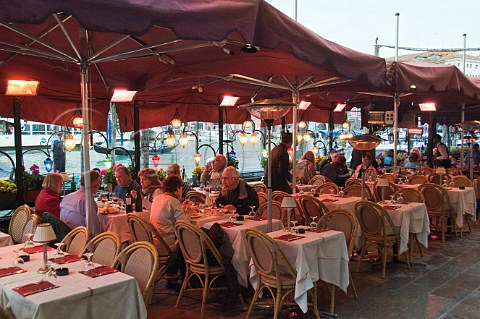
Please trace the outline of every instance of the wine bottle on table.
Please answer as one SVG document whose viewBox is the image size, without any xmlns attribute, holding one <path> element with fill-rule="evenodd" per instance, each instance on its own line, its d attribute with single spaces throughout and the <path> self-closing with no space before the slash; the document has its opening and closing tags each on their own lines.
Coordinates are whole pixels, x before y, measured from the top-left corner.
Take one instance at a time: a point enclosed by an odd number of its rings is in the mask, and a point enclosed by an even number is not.
<svg viewBox="0 0 480 319">
<path fill-rule="evenodd" d="M 132 195 L 129 193 L 128 192 L 125 198 L 126 212 L 127 213 L 131 213 L 133 210 L 132 199 Z"/>
<path fill-rule="evenodd" d="M 138 212 L 142 212 L 143 205 L 142 204 L 142 200 L 141 189 L 137 190 L 137 195 L 135 201 L 135 211 Z"/>
</svg>

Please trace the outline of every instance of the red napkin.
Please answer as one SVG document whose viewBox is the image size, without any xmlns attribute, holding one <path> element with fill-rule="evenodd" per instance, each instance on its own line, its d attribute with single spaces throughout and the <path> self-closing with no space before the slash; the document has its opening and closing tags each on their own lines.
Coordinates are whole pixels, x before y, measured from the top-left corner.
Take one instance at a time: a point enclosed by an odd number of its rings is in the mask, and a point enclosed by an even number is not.
<svg viewBox="0 0 480 319">
<path fill-rule="evenodd" d="M 287 234 L 277 237 L 273 238 L 276 239 L 277 239 L 290 242 L 296 240 L 304 238 L 304 236 L 300 236 L 291 234 Z"/>
<path fill-rule="evenodd" d="M 48 260 L 52 261 L 57 264 L 64 264 L 78 261 L 82 260 L 82 258 L 76 255 L 66 255 L 66 256 L 54 258 L 51 258 Z"/>
<path fill-rule="evenodd" d="M 52 289 L 58 288 L 59 286 L 53 284 L 47 281 L 40 281 L 40 282 L 28 284 L 26 285 L 14 288 L 12 289 L 23 296 L 26 296 L 34 294 L 40 292 Z"/>
<path fill-rule="evenodd" d="M 19 267 L 15 266 L 14 267 L 0 268 L 0 277 L 2 277 L 17 274 L 26 272 L 27 271 Z"/>
<path fill-rule="evenodd" d="M 108 266 L 101 266 L 85 271 L 81 271 L 79 272 L 90 277 L 94 278 L 113 273 L 118 272 L 118 270 Z"/>
<path fill-rule="evenodd" d="M 43 252 L 43 245 L 39 245 L 31 247 L 25 247 L 20 249 L 26 253 L 31 254 L 42 252 Z M 50 250 L 54 249 L 53 248 L 47 245 L 46 247 L 48 252 L 49 249 Z"/>
<path fill-rule="evenodd" d="M 324 199 L 322 199 L 321 202 L 334 202 L 338 201 L 338 199 L 334 199 L 326 198 Z"/>
<path fill-rule="evenodd" d="M 320 233 L 325 232 L 330 230 L 331 229 L 323 228 L 310 229 L 312 228 L 308 229 L 304 229 L 307 231 L 315 232 L 316 233 Z"/>
<path fill-rule="evenodd" d="M 243 224 L 239 223 L 229 222 L 231 221 L 227 222 L 219 223 L 220 226 L 226 228 L 230 228 L 241 225 Z"/>
<path fill-rule="evenodd" d="M 399 206 L 391 205 L 387 205 L 382 207 L 387 210 L 395 210 L 401 207 Z"/>
</svg>

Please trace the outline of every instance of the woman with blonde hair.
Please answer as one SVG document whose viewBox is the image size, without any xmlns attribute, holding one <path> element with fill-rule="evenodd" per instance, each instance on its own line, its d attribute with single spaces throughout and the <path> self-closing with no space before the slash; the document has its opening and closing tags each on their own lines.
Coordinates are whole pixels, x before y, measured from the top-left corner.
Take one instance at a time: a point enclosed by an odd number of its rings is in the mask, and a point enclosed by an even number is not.
<svg viewBox="0 0 480 319">
<path fill-rule="evenodd" d="M 315 164 L 315 156 L 313 152 L 312 151 L 308 151 L 304 153 L 300 159 L 297 164 L 297 170 L 296 170 L 298 182 L 302 184 L 308 184 L 309 181 L 316 175 Z"/>
<path fill-rule="evenodd" d="M 62 192 L 63 182 L 63 178 L 61 174 L 55 173 L 49 173 L 44 179 L 42 185 L 42 189 L 35 201 L 35 213 L 41 217 L 44 212 L 48 212 L 58 218 L 60 217 L 60 200 L 61 202 L 60 193 Z"/>
<path fill-rule="evenodd" d="M 154 200 L 158 195 L 162 194 L 162 185 L 155 170 L 148 168 L 143 168 L 138 174 L 140 180 L 140 184 L 142 188 L 141 190 L 142 202 L 143 209 L 150 210 L 152 204 Z M 133 190 L 131 192 L 132 196 L 137 197 L 137 191 Z"/>
</svg>

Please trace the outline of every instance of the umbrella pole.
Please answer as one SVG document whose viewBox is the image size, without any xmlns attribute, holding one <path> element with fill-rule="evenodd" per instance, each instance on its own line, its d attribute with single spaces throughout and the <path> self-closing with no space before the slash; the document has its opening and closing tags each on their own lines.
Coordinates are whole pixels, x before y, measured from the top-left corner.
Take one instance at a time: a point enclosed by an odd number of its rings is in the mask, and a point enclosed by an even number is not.
<svg viewBox="0 0 480 319">
<path fill-rule="evenodd" d="M 90 173 L 89 175 L 90 169 L 89 148 L 88 141 L 88 134 L 90 130 L 89 116 L 88 89 L 88 65 L 86 62 L 82 62 L 80 66 L 81 82 L 81 89 L 82 111 L 83 122 L 82 137 L 82 153 L 84 172 L 84 188 L 86 193 L 85 199 L 86 225 L 89 232 L 92 230 L 91 223 L 90 215 L 92 212 L 92 197 L 90 194 L 91 186 Z"/>
<path fill-rule="evenodd" d="M 271 232 L 272 230 L 272 196 L 271 175 L 271 128 L 273 121 L 274 120 L 264 120 L 267 124 L 268 130 L 268 148 L 267 146 L 268 152 L 267 174 L 267 214 L 268 221 L 267 228 L 267 232 Z"/>
</svg>

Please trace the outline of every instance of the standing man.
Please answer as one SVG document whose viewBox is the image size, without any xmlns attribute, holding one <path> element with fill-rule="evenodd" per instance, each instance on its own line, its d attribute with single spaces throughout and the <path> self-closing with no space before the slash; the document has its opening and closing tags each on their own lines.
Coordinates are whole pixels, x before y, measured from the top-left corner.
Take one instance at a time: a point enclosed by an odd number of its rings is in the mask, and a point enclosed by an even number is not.
<svg viewBox="0 0 480 319">
<path fill-rule="evenodd" d="M 80 189 L 65 196 L 63 200 L 60 203 L 60 220 L 64 222 L 69 227 L 73 229 L 80 226 L 86 226 L 86 219 L 85 200 L 86 196 L 91 196 L 91 200 L 92 206 L 89 212 L 89 220 L 92 228 L 88 230 L 94 237 L 102 232 L 100 221 L 97 214 L 98 208 L 93 196 L 98 190 L 101 183 L 100 174 L 94 170 L 89 171 L 90 177 L 90 189 L 85 189 L 85 173 L 82 173 L 80 181 L 81 186 Z"/>
<path fill-rule="evenodd" d="M 55 136 L 53 137 L 53 141 L 51 145 L 51 149 L 53 156 L 54 167 L 54 171 L 63 172 L 65 172 L 65 168 L 66 156 L 64 147 L 64 143 L 62 139 L 63 135 L 63 132 L 57 132 Z"/>
<path fill-rule="evenodd" d="M 117 193 L 119 198 L 120 198 L 124 201 L 125 201 L 126 195 L 131 192 L 129 191 L 136 190 L 140 187 L 137 182 L 136 182 L 131 178 L 130 173 L 127 167 L 123 166 L 120 166 L 116 168 L 115 172 L 115 176 L 117 184 L 117 185 L 114 190 L 114 193 Z"/>
<path fill-rule="evenodd" d="M 271 181 L 272 191 L 280 190 L 291 194 L 293 190 L 289 184 L 292 180 L 292 175 L 289 170 L 289 159 L 288 150 L 292 145 L 292 133 L 284 132 L 282 135 L 282 142 L 278 145 L 272 149 L 272 152 L 270 157 L 271 161 Z M 265 177 L 267 177 L 267 172 L 268 166 L 265 169 Z"/>
<path fill-rule="evenodd" d="M 332 162 L 324 166 L 321 171 L 321 175 L 328 177 L 331 181 L 340 187 L 344 187 L 346 179 L 350 178 L 348 170 L 346 166 L 346 159 L 344 155 L 339 155 L 334 158 Z"/>
<path fill-rule="evenodd" d="M 449 151 L 446 145 L 441 142 L 441 137 L 438 133 L 433 136 L 433 143 L 435 147 L 433 151 L 433 165 L 439 167 L 437 166 L 442 166 L 446 168 L 450 168 L 451 166 L 451 161 L 449 157 Z"/>
</svg>

